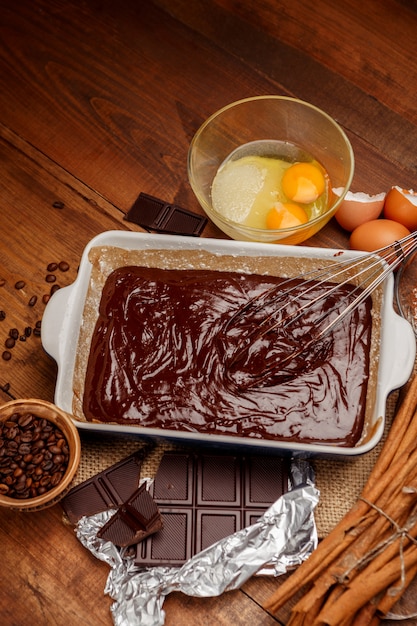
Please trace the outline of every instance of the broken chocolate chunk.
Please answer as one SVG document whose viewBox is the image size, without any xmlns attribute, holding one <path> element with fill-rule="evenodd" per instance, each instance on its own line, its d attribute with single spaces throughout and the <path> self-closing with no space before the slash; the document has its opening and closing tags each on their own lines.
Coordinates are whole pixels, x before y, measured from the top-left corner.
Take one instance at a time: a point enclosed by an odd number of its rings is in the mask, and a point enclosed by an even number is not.
<svg viewBox="0 0 417 626">
<path fill-rule="evenodd" d="M 97 534 L 98 537 L 111 542 L 120 547 L 126 547 L 138 543 L 150 535 L 158 531 L 162 528 L 162 520 L 158 507 L 146 488 L 146 484 L 143 483 L 103 526 Z"/>
<path fill-rule="evenodd" d="M 135 491 L 138 487 L 142 462 L 150 448 L 146 447 L 132 454 L 113 465 L 76 486 L 71 489 L 61 502 L 63 508 L 70 522 L 76 524 L 81 517 L 88 516 L 113 508 L 121 506 Z"/>
<path fill-rule="evenodd" d="M 148 230 L 153 230 L 157 232 L 182 235 L 199 236 L 202 232 L 207 222 L 207 218 L 176 205 L 165 202 L 157 198 L 141 192 L 139 196 L 124 218 Z"/>
</svg>

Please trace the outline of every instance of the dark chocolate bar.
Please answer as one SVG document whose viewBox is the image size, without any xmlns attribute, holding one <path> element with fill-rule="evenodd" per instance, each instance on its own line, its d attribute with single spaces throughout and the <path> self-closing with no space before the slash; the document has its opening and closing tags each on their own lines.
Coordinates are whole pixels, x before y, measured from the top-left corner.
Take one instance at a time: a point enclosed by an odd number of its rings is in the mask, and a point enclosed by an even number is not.
<svg viewBox="0 0 417 626">
<path fill-rule="evenodd" d="M 146 229 L 164 233 L 194 236 L 199 236 L 202 232 L 207 222 L 207 218 L 176 205 L 165 202 L 157 198 L 142 192 L 129 210 L 124 219 L 133 222 Z"/>
<path fill-rule="evenodd" d="M 63 508 L 70 522 L 76 524 L 81 517 L 88 516 L 104 511 L 110 508 L 116 508 L 122 505 L 138 487 L 142 462 L 150 448 L 146 447 L 130 455 L 122 460 L 71 489 L 61 502 Z"/>
<path fill-rule="evenodd" d="M 151 493 L 162 515 L 163 529 L 139 544 L 136 549 L 135 563 L 139 566 L 179 566 L 196 554 L 216 542 L 256 522 L 263 514 L 288 488 L 288 461 L 272 456 L 245 455 L 214 453 L 191 454 L 180 452 L 167 452 L 163 456 L 151 489 Z"/>
<path fill-rule="evenodd" d="M 138 543 L 150 535 L 158 531 L 162 528 L 162 520 L 158 507 L 146 488 L 145 482 L 119 507 L 117 511 L 103 526 L 97 534 L 97 536 L 118 546 L 125 547 Z"/>
</svg>

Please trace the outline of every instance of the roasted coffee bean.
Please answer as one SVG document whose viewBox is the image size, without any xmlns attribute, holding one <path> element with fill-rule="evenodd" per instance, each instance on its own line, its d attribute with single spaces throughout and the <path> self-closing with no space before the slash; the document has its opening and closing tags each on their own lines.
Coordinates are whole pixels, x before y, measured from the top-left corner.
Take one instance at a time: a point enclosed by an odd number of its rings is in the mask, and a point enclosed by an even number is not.
<svg viewBox="0 0 417 626">
<path fill-rule="evenodd" d="M 14 328 L 11 328 L 9 331 L 9 337 L 15 340 L 17 340 L 19 336 L 19 332 L 18 329 Z"/>
<path fill-rule="evenodd" d="M 24 342 L 25 342 L 27 338 L 26 337 L 25 335 L 20 335 L 19 339 L 19 341 Z"/>
<path fill-rule="evenodd" d="M 10 351 L 6 350 L 4 352 L 3 350 L 2 356 L 3 360 L 8 361 L 12 358 L 12 355 Z"/>
<path fill-rule="evenodd" d="M 32 328 L 29 326 L 26 327 L 24 332 L 26 337 L 30 337 L 30 336 L 32 333 Z"/>
<path fill-rule="evenodd" d="M 70 266 L 69 265 L 66 261 L 61 261 L 58 266 L 61 272 L 66 272 L 68 271 Z"/>
<path fill-rule="evenodd" d="M 51 296 L 57 291 L 61 288 L 60 287 L 59 285 L 55 283 L 55 284 L 51 286 L 50 292 L 50 296 Z"/>
<path fill-rule="evenodd" d="M 65 204 L 61 201 L 54 201 L 52 205 L 55 208 L 59 209 L 63 209 L 65 206 Z"/>
<path fill-rule="evenodd" d="M 63 475 L 61 472 L 57 471 L 52 476 L 50 481 L 52 486 L 57 486 L 61 480 L 63 476 Z"/>
<path fill-rule="evenodd" d="M 0 321 L 2 321 L 6 318 L 6 314 L 4 310 L 0 310 Z"/>
<path fill-rule="evenodd" d="M 18 448 L 18 450 L 19 454 L 24 455 L 31 455 L 31 445 L 28 443 L 21 443 Z"/>
<path fill-rule="evenodd" d="M 25 413 L 20 415 L 17 419 L 17 422 L 20 427 L 24 429 L 26 429 L 30 427 L 33 423 L 34 419 L 33 415 L 30 413 Z"/>
<path fill-rule="evenodd" d="M 15 287 L 18 291 L 19 290 L 24 288 L 26 284 L 25 281 L 21 280 L 20 280 L 15 283 Z"/>
<path fill-rule="evenodd" d="M 16 450 L 18 445 L 18 444 L 15 440 L 19 432 L 18 426 L 13 423 L 13 424 L 8 427 L 4 430 L 4 435 L 6 439 L 13 440 L 6 443 L 7 447 L 12 447 L 16 446 Z"/>
<path fill-rule="evenodd" d="M 58 263 L 54 262 L 52 262 L 48 264 L 46 270 L 47 268 L 48 273 L 55 272 L 58 268 Z"/>
<path fill-rule="evenodd" d="M 3 287 L 6 283 L 6 279 L 2 278 L 0 278 L 0 287 Z"/>
<path fill-rule="evenodd" d="M 45 447 L 45 444 L 43 439 L 39 438 L 33 444 L 31 448 L 32 450 L 37 452 L 41 449 Z M 39 436 L 42 437 L 42 433 L 39 433 Z"/>
<path fill-rule="evenodd" d="M 36 465 L 40 465 L 42 462 L 44 458 L 43 454 L 41 452 L 37 452 L 39 453 L 34 454 L 32 461 L 33 464 Z"/>
<path fill-rule="evenodd" d="M 43 487 L 46 487 L 50 485 L 51 483 L 51 476 L 47 475 L 44 476 L 43 475 L 40 481 L 40 485 Z"/>
<path fill-rule="evenodd" d="M 51 283 L 55 282 L 56 280 L 56 275 L 54 274 L 47 274 L 45 278 L 46 282 Z"/>
<path fill-rule="evenodd" d="M 13 337 L 8 337 L 5 342 L 5 347 L 8 349 L 12 349 L 15 345 L 15 339 L 11 338 Z"/>
<path fill-rule="evenodd" d="M 17 494 L 24 491 L 26 488 L 25 482 L 16 482 L 14 485 L 14 489 Z"/>
<path fill-rule="evenodd" d="M 9 497 L 23 499 L 40 495 L 58 485 L 65 473 L 69 459 L 69 451 L 67 442 L 61 429 L 48 420 L 29 413 L 14 413 L 4 422 L 0 422 L 0 493 Z"/>
<path fill-rule="evenodd" d="M 29 306 L 31 307 L 35 306 L 36 303 L 38 298 L 37 297 L 36 295 L 33 295 L 30 299 L 28 303 Z"/>
<path fill-rule="evenodd" d="M 55 441 L 54 444 L 54 445 L 50 445 L 49 448 L 49 450 L 52 454 L 57 455 L 61 454 L 61 448 L 56 445 L 55 445 Z"/>
</svg>

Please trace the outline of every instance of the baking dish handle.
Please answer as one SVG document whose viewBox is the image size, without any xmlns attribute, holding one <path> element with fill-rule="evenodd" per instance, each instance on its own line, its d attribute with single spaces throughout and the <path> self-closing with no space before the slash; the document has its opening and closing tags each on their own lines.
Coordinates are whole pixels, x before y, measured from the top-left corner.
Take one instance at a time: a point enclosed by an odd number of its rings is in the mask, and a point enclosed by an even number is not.
<svg viewBox="0 0 417 626">
<path fill-rule="evenodd" d="M 392 385 L 392 389 L 398 389 L 407 382 L 413 370 L 416 354 L 416 337 L 410 323 L 402 317 L 397 315 L 395 330 L 395 339 L 396 353 L 398 357 L 392 364 L 391 377 Z"/>
<path fill-rule="evenodd" d="M 68 314 L 70 298 L 73 290 L 73 284 L 60 289 L 55 292 L 48 302 L 45 308 L 42 319 L 41 334 L 42 344 L 46 352 L 59 363 L 60 359 L 60 348 L 62 344 L 61 338 L 66 316 Z"/>
</svg>

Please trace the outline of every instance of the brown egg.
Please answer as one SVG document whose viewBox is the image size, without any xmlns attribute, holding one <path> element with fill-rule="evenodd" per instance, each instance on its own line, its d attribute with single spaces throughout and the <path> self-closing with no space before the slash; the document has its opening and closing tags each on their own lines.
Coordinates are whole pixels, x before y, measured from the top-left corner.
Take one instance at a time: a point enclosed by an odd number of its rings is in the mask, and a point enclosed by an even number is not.
<svg viewBox="0 0 417 626">
<path fill-rule="evenodd" d="M 350 232 L 363 223 L 379 218 L 382 211 L 386 194 L 382 193 L 371 196 L 363 192 L 348 192 L 341 203 L 335 215 L 336 220 L 342 228 Z M 340 190 L 334 189 L 335 195 L 340 195 Z"/>
<path fill-rule="evenodd" d="M 388 193 L 385 200 L 384 209 L 384 217 L 400 223 L 412 231 L 417 230 L 417 193 L 412 190 L 405 190 L 394 185 Z"/>
<path fill-rule="evenodd" d="M 409 230 L 401 224 L 392 220 L 384 219 L 376 219 L 362 224 L 355 229 L 351 234 L 349 242 L 350 248 L 355 250 L 370 251 L 374 251 L 389 245 L 402 238 L 410 234 Z"/>
</svg>

